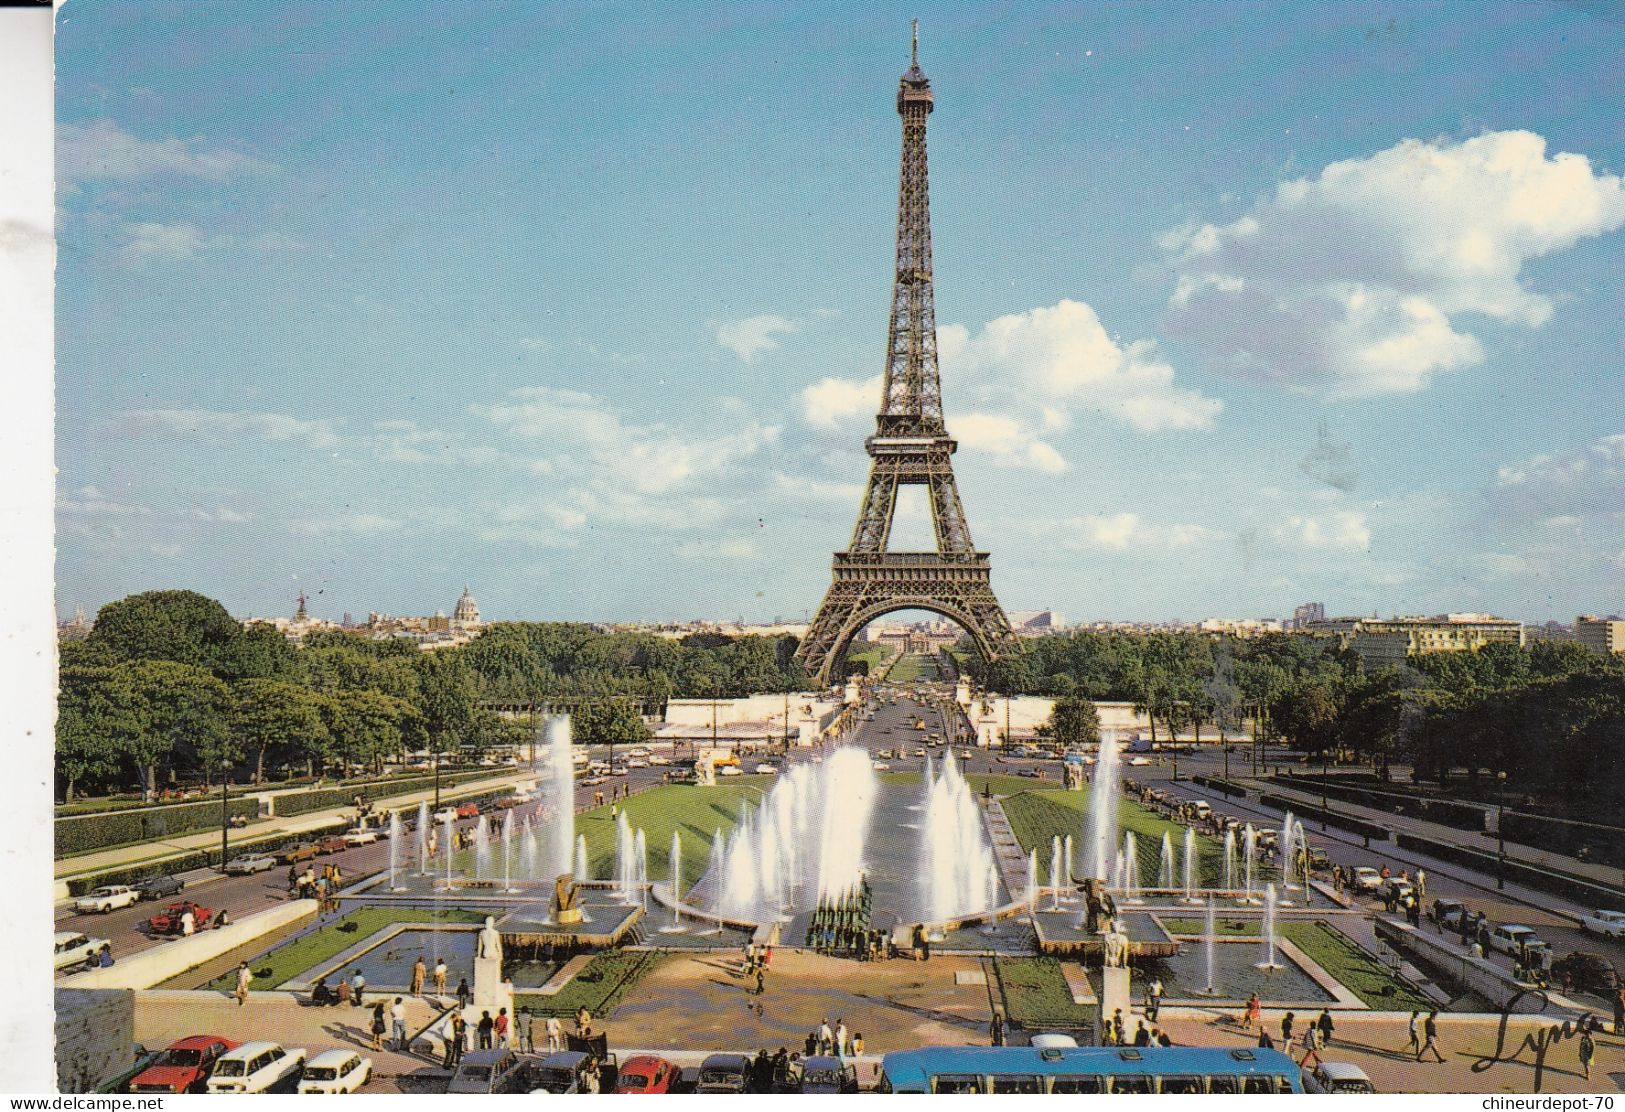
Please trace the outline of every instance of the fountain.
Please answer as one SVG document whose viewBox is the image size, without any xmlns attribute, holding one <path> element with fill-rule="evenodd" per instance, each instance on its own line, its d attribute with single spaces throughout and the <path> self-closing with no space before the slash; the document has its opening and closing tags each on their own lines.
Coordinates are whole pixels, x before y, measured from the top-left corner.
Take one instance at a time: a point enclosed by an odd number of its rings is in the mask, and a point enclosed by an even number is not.
<svg viewBox="0 0 1625 1112">
<path fill-rule="evenodd" d="M 450 892 L 453 888 L 453 865 L 455 838 L 455 811 L 448 807 L 443 813 L 442 823 L 443 829 L 441 839 L 445 864 L 444 884 L 443 889 Z"/>
<path fill-rule="evenodd" d="M 420 800 L 418 807 L 416 832 L 418 873 L 423 876 L 429 876 L 430 866 L 428 843 L 431 829 L 428 800 Z"/>
<path fill-rule="evenodd" d="M 513 812 L 510 808 L 502 818 L 500 840 L 502 852 L 503 872 L 503 891 L 509 893 L 518 892 L 512 885 L 512 876 L 511 865 L 513 841 Z"/>
<path fill-rule="evenodd" d="M 520 862 L 519 871 L 522 876 L 528 879 L 546 881 L 538 872 L 536 832 L 530 817 L 526 816 L 522 821 L 519 837 L 520 850 L 519 854 Z"/>
<path fill-rule="evenodd" d="M 1258 901 L 1254 894 L 1254 865 L 1257 854 L 1257 833 L 1252 824 L 1248 823 L 1244 828 L 1243 850 L 1245 861 L 1245 894 L 1241 902 L 1248 905 L 1256 905 Z"/>
<path fill-rule="evenodd" d="M 635 872 L 633 878 L 639 902 L 645 912 L 647 912 L 648 888 L 647 865 L 647 850 L 644 830 L 640 827 L 636 832 L 635 838 L 634 861 Z"/>
<path fill-rule="evenodd" d="M 1283 893 L 1298 890 L 1292 876 L 1291 862 L 1294 850 L 1295 820 L 1293 812 L 1289 810 L 1285 812 L 1283 825 L 1277 840 L 1277 848 L 1280 864 L 1280 883 L 1278 891 Z M 1291 905 L 1290 899 L 1283 898 L 1281 902 L 1287 906 Z"/>
<path fill-rule="evenodd" d="M 635 876 L 633 858 L 635 848 L 634 837 L 626 812 L 623 810 L 618 813 L 616 824 L 615 875 L 615 890 L 618 901 L 624 904 L 632 902 L 634 880 Z"/>
<path fill-rule="evenodd" d="M 924 863 L 923 918 L 936 922 L 987 910 L 985 876 L 994 861 L 991 845 L 986 837 L 976 799 L 951 752 L 942 757 L 930 782 L 921 834 L 921 859 Z M 1052 858 L 1051 886 L 1059 864 Z M 1060 853 L 1060 839 L 1055 839 L 1054 856 Z"/>
<path fill-rule="evenodd" d="M 670 897 L 673 908 L 672 919 L 669 925 L 660 928 L 660 933 L 682 933 L 687 929 L 682 926 L 679 908 L 681 895 L 682 863 L 681 839 L 678 830 L 673 830 L 668 859 L 668 872 Z"/>
<path fill-rule="evenodd" d="M 1062 889 L 1061 881 L 1062 861 L 1062 841 L 1059 835 L 1052 837 L 1052 842 L 1049 873 L 1049 884 L 1051 896 L 1051 911 L 1060 911 L 1060 900 Z"/>
<path fill-rule="evenodd" d="M 1170 891 L 1174 889 L 1175 885 L 1174 875 L 1175 873 L 1174 858 L 1170 832 L 1165 831 L 1162 838 L 1157 887 L 1159 890 Z"/>
<path fill-rule="evenodd" d="M 1070 892 L 1076 876 L 1073 835 L 1069 833 L 1064 836 L 1063 844 L 1064 878 L 1064 885 Z"/>
<path fill-rule="evenodd" d="M 1236 844 L 1234 830 L 1228 829 L 1224 833 L 1223 848 L 1223 890 L 1232 893 L 1235 889 L 1236 855 Z"/>
<path fill-rule="evenodd" d="M 720 890 L 722 884 L 726 858 L 726 851 L 724 837 L 719 826 L 714 832 L 706 876 L 712 878 L 713 885 Z M 714 930 L 702 933 L 711 934 L 721 934 L 722 928 L 721 898 L 713 900 L 716 911 L 716 924 Z"/>
<path fill-rule="evenodd" d="M 1123 882 L 1122 886 L 1125 896 L 1125 902 L 1131 904 L 1141 904 L 1145 901 L 1140 895 L 1140 871 L 1141 865 L 1139 860 L 1136 835 L 1133 831 L 1125 831 L 1123 837 L 1123 848 L 1121 852 L 1123 863 Z"/>
<path fill-rule="evenodd" d="M 1185 903 L 1198 903 L 1202 902 L 1195 894 L 1195 872 L 1197 861 L 1197 845 L 1195 828 L 1186 826 L 1183 853 L 1183 877 L 1184 897 Z"/>
<path fill-rule="evenodd" d="M 986 899 L 986 905 L 990 913 L 997 909 L 998 903 L 999 874 L 997 865 L 989 866 L 985 879 L 987 888 Z M 987 922 L 982 930 L 982 934 L 991 935 L 997 933 L 996 917 L 990 914 Z"/>
<path fill-rule="evenodd" d="M 1262 970 L 1274 970 L 1282 967 L 1277 959 L 1276 925 L 1277 895 L 1274 883 L 1266 884 L 1263 925 L 1263 948 L 1264 960 L 1254 966 Z"/>
<path fill-rule="evenodd" d="M 538 864 L 542 880 L 550 881 L 558 875 L 572 871 L 571 852 L 576 843 L 574 804 L 575 781 L 572 760 L 572 720 L 568 714 L 547 715 L 544 725 L 544 759 L 539 770 L 537 819 L 544 839 Z"/>
<path fill-rule="evenodd" d="M 404 887 L 396 885 L 400 869 L 401 836 L 402 828 L 399 813 L 392 810 L 389 822 L 389 873 L 388 886 L 391 891 L 403 891 Z"/>
<path fill-rule="evenodd" d="M 1090 804 L 1089 836 L 1091 876 L 1103 881 L 1107 879 L 1107 869 L 1118 840 L 1118 806 L 1121 784 L 1118 771 L 1119 755 L 1115 733 L 1108 731 L 1100 741 Z"/>
<path fill-rule="evenodd" d="M 587 849 L 584 835 L 578 835 L 576 840 L 574 869 L 573 873 L 576 883 L 585 883 L 590 879 Z"/>
<path fill-rule="evenodd" d="M 474 835 L 475 865 L 475 879 L 481 881 L 489 879 L 490 865 L 490 828 L 487 816 L 481 813 L 476 824 Z"/>
<path fill-rule="evenodd" d="M 1216 962 L 1216 939 L 1215 906 L 1213 898 L 1210 894 L 1206 901 L 1206 908 L 1204 930 L 1204 949 L 1205 983 L 1204 995 L 1217 995 Z"/>
<path fill-rule="evenodd" d="M 1035 916 L 1038 891 L 1038 873 L 1037 852 L 1035 847 L 1029 854 L 1027 869 L 1027 879 L 1025 896 L 1028 907 L 1029 919 Z"/>
</svg>

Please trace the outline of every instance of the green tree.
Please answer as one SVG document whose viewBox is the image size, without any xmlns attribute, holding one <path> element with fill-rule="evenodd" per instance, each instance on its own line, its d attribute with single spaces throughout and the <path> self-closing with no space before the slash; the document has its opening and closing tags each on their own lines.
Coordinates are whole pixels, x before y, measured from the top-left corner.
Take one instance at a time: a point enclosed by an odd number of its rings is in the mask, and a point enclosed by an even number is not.
<svg viewBox="0 0 1625 1112">
<path fill-rule="evenodd" d="M 121 661 L 148 660 L 168 661 L 201 667 L 220 674 L 232 661 L 233 649 L 243 630 L 220 603 L 192 591 L 172 590 L 136 594 L 102 607 L 87 640 Z"/>
<path fill-rule="evenodd" d="M 273 753 L 286 760 L 297 759 L 314 760 L 317 753 L 324 752 L 328 737 L 317 696 L 303 688 L 284 681 L 268 679 L 247 679 L 235 686 L 232 718 L 234 734 L 246 751 L 254 755 L 254 783 L 263 783 L 267 757 Z"/>
<path fill-rule="evenodd" d="M 64 786 L 65 801 L 73 802 L 77 788 L 85 782 L 108 782 L 118 775 L 123 757 L 141 728 L 139 701 L 127 675 L 112 667 L 78 666 L 63 667 L 56 734 L 56 771 Z"/>
<path fill-rule="evenodd" d="M 1100 739 L 1098 710 L 1093 700 L 1074 696 L 1059 698 L 1054 704 L 1048 723 L 1050 733 L 1060 745 L 1074 747 L 1098 743 Z"/>
</svg>

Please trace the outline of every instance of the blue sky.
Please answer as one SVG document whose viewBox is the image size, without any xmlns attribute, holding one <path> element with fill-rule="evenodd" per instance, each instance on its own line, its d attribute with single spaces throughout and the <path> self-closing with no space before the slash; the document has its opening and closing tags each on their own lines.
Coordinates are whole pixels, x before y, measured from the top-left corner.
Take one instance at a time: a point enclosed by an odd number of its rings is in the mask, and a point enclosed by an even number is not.
<svg viewBox="0 0 1625 1112">
<path fill-rule="evenodd" d="M 1531 620 L 1625 607 L 1625 266 L 1625 91 L 1616 77 L 1625 24 L 1602 4 L 1084 5 L 124 5 L 74 0 L 57 20 L 59 611 L 158 587 L 193 587 L 245 615 L 287 612 L 302 588 L 322 615 L 447 611 L 466 582 L 489 617 L 600 619 L 802 616 L 817 604 L 858 509 L 889 305 L 899 128 L 892 100 L 915 16 L 937 100 L 930 124 L 933 230 L 945 401 L 965 508 L 1007 608 L 1057 607 L 1071 620 L 1280 614 L 1311 598 L 1340 613 L 1484 609 Z M 1322 438 L 1347 457 L 1315 463 Z"/>
</svg>

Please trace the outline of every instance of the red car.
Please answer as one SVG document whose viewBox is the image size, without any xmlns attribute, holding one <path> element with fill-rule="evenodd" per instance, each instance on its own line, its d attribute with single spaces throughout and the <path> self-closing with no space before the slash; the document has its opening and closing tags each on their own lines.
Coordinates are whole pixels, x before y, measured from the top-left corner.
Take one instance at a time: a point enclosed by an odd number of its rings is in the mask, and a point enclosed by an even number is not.
<svg viewBox="0 0 1625 1112">
<path fill-rule="evenodd" d="M 221 1036 L 197 1035 L 178 1040 L 160 1053 L 155 1061 L 131 1080 L 128 1087 L 130 1092 L 150 1092 L 173 1093 L 202 1092 L 213 1065 L 220 1055 L 239 1046 L 238 1042 Z"/>
<path fill-rule="evenodd" d="M 457 807 L 457 816 L 460 818 L 467 818 L 478 817 L 481 812 L 478 804 L 471 802 L 465 802 Z"/>
<path fill-rule="evenodd" d="M 639 1055 L 621 1063 L 613 1092 L 619 1094 L 658 1094 L 669 1093 L 680 1079 L 681 1071 L 677 1066 L 659 1056 Z"/>
<path fill-rule="evenodd" d="M 318 852 L 326 854 L 333 854 L 342 852 L 349 848 L 349 843 L 341 836 L 330 836 L 322 839 L 317 843 Z"/>
<path fill-rule="evenodd" d="M 152 932 L 158 934 L 179 934 L 182 930 L 182 918 L 187 909 L 192 912 L 194 919 L 194 930 L 201 930 L 207 926 L 213 914 L 212 910 L 190 901 L 185 901 L 171 906 L 148 920 L 148 925 Z"/>
</svg>

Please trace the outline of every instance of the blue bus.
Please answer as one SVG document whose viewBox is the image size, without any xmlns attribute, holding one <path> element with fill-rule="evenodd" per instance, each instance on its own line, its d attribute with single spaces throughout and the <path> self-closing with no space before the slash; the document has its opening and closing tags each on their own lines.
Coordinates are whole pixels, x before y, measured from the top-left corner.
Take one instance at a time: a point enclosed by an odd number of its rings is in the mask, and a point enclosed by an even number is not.
<svg viewBox="0 0 1625 1112">
<path fill-rule="evenodd" d="M 1301 1070 L 1291 1058 L 1279 1051 L 1259 1048 L 1125 1047 L 928 1047 L 884 1055 L 878 1091 L 899 1093 L 1056 1094 L 1272 1094 L 1305 1092 Z"/>
</svg>

